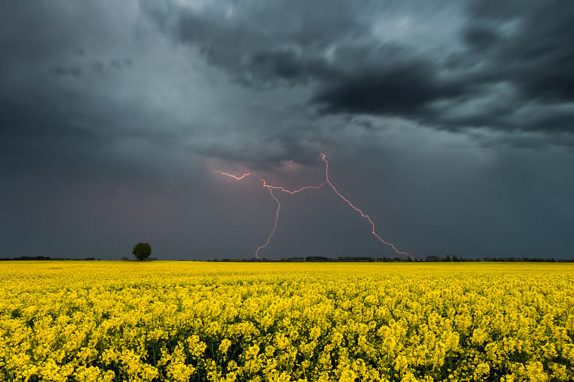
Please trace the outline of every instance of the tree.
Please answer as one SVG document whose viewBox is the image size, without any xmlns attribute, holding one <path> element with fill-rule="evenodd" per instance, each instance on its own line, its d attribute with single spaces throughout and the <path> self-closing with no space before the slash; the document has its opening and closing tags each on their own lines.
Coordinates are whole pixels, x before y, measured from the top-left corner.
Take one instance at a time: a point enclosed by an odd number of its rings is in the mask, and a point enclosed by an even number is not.
<svg viewBox="0 0 574 382">
<path fill-rule="evenodd" d="M 135 256 L 137 260 L 143 260 L 147 258 L 151 255 L 151 246 L 149 243 L 141 242 L 135 245 L 131 253 Z"/>
</svg>

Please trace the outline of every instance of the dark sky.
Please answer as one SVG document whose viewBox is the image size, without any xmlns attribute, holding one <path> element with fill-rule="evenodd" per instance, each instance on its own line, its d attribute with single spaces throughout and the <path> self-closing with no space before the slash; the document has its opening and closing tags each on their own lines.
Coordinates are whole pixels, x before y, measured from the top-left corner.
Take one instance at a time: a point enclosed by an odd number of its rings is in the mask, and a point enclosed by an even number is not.
<svg viewBox="0 0 574 382">
<path fill-rule="evenodd" d="M 135 241 L 150 241 L 158 258 L 251 257 L 253 249 L 264 240 L 273 218 L 274 202 L 254 178 L 239 184 L 215 175 L 213 170 L 256 171 L 275 182 L 295 187 L 322 181 L 321 151 L 329 152 L 333 182 L 351 199 L 374 218 L 383 237 L 415 255 L 574 257 L 574 5 L 571 0 L 506 1 L 188 0 L 2 0 L 0 6 L 0 257 L 46 255 L 51 256 L 117 258 L 128 255 Z M 279 194 L 284 206 L 276 237 L 262 255 L 273 258 L 306 255 L 349 256 L 393 256 L 369 235 L 369 226 L 326 189 L 289 198 Z"/>
</svg>

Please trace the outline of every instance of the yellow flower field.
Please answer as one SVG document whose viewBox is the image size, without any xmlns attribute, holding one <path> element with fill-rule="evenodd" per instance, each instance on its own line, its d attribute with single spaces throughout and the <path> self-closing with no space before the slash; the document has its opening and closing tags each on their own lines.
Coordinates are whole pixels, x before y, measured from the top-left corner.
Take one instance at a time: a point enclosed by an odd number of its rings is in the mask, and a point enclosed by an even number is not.
<svg viewBox="0 0 574 382">
<path fill-rule="evenodd" d="M 195 262 L 47 262 L 0 262 L 0 380 L 95 381 L 151 381 L 155 380 L 194 381 L 338 381 L 433 380 L 574 381 L 574 264 L 468 263 L 217 263 Z"/>
</svg>

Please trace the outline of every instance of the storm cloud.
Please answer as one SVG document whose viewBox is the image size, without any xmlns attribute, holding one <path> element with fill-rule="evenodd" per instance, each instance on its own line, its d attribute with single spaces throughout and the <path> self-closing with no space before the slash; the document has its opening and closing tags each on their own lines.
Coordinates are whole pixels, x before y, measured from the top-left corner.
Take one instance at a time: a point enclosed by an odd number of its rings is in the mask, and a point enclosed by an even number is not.
<svg viewBox="0 0 574 382">
<path fill-rule="evenodd" d="M 147 13 L 171 36 L 182 44 L 197 48 L 209 62 L 229 73 L 235 79 L 253 87 L 268 83 L 308 87 L 310 92 L 308 103 L 329 114 L 397 116 L 414 119 L 429 127 L 457 129 L 474 128 L 572 131 L 572 114 L 562 112 L 559 118 L 547 116 L 558 107 L 572 109 L 573 96 L 574 36 L 574 8 L 566 1 L 497 2 L 479 1 L 442 7 L 416 2 L 334 2 L 277 1 L 266 3 L 247 1 L 238 6 L 234 2 L 220 1 L 193 6 L 179 2 L 158 6 L 153 2 L 146 3 Z M 492 115 L 506 113 L 506 118 L 493 120 Z M 524 121 L 526 113 L 530 122 Z"/>
<path fill-rule="evenodd" d="M 278 183 L 303 184 L 321 177 L 320 152 L 329 152 L 337 183 L 379 222 L 384 234 L 415 254 L 502 255 L 571 257 L 574 246 L 570 230 L 574 223 L 574 182 L 570 172 L 574 163 L 574 7 L 566 0 L 538 1 L 378 1 L 228 0 L 28 1 L 8 0 L 0 3 L 0 256 L 41 255 L 117 257 L 129 251 L 130 243 L 148 238 L 155 243 L 161 257 L 248 257 L 268 229 L 273 204 L 257 183 L 227 184 L 213 175 L 214 169 L 259 171 Z M 285 216 L 269 256 L 324 255 L 391 255 L 374 244 L 367 229 L 327 194 L 317 193 L 286 201 Z"/>
</svg>

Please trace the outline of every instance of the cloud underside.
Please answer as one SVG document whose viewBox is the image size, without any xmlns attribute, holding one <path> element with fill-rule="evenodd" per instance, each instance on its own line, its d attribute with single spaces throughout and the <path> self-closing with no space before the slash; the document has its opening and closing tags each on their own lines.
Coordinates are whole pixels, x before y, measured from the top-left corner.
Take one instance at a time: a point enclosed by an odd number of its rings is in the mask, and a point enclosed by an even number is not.
<svg viewBox="0 0 574 382">
<path fill-rule="evenodd" d="M 538 1 L 522 2 L 470 1 L 444 12 L 407 2 L 350 2 L 315 1 L 312 5 L 305 1 L 243 2 L 238 6 L 228 1 L 220 1 L 194 6 L 181 2 L 160 5 L 145 1 L 145 11 L 163 30 L 181 44 L 199 49 L 210 64 L 220 68 L 246 87 L 279 86 L 302 87 L 311 90 L 307 101 L 318 113 L 349 116 L 364 115 L 407 118 L 428 127 L 456 130 L 483 128 L 508 131 L 525 130 L 547 132 L 574 132 L 574 7 L 566 0 L 542 2 Z"/>
<path fill-rule="evenodd" d="M 202 155 L 249 162 L 261 166 L 287 159 L 305 162 L 316 160 L 316 151 L 347 143 L 348 130 L 407 126 L 449 131 L 486 140 L 488 144 L 534 145 L 573 144 L 574 121 L 574 9 L 568 1 L 466 1 L 442 7 L 407 1 L 255 1 L 172 1 L 130 0 L 111 8 L 103 3 L 58 1 L 32 4 L 10 1 L 0 5 L 0 12 L 12 21 L 0 24 L 0 49 L 5 53 L 0 61 L 0 135 L 29 144 L 28 138 L 71 141 L 87 150 L 108 145 L 133 145 L 133 141 L 176 146 Z M 26 29 L 26 25 L 37 25 L 42 34 Z"/>
<path fill-rule="evenodd" d="M 0 255 L 124 256 L 136 241 L 150 241 L 164 256 L 247 257 L 268 231 L 274 202 L 257 182 L 224 183 L 211 170 L 252 171 L 269 176 L 270 181 L 295 187 L 323 179 L 319 152 L 330 153 L 333 182 L 376 220 L 384 236 L 416 254 L 459 254 L 471 256 L 568 256 L 572 253 L 574 134 L 574 11 L 571 0 L 440 1 L 356 0 L 61 0 L 40 1 L 0 0 L 0 233 Z M 318 192 L 287 199 L 272 252 L 298 256 L 302 253 L 380 254 L 365 224 L 330 195 Z"/>
</svg>

